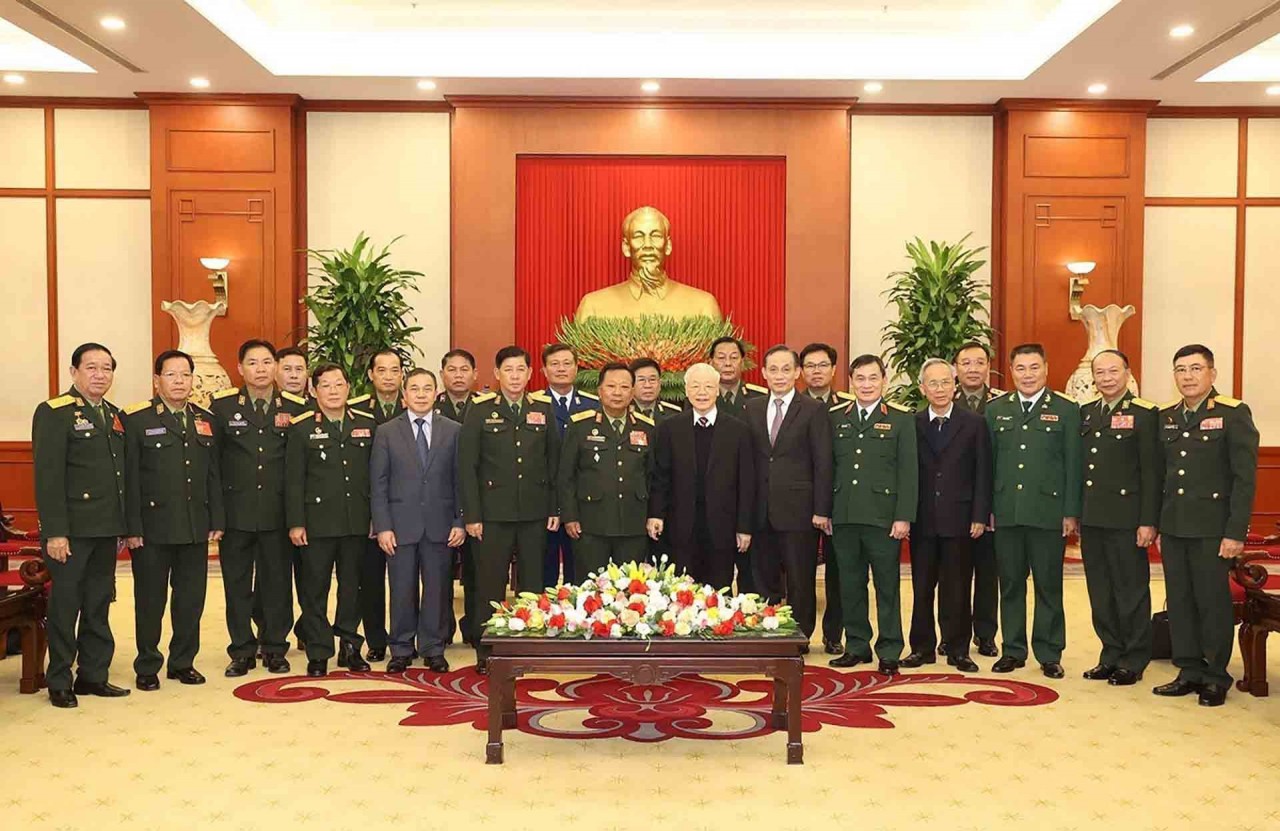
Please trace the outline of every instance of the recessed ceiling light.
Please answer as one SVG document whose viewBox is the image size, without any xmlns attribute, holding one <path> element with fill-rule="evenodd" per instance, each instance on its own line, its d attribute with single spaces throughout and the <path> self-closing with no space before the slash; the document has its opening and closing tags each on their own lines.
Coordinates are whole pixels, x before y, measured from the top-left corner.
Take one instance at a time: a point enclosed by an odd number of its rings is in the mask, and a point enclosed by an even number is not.
<svg viewBox="0 0 1280 831">
<path fill-rule="evenodd" d="M 14 73 L 8 73 L 3 76 L 4 83 L 19 85 L 25 83 L 25 78 L 23 75 Z"/>
<path fill-rule="evenodd" d="M 437 89 L 437 85 L 433 80 L 424 80 L 417 81 L 417 89 L 424 91 L 431 91 Z"/>
<path fill-rule="evenodd" d="M 864 91 L 872 94 L 882 92 L 883 86 L 880 82 L 869 82 L 864 85 Z"/>
<path fill-rule="evenodd" d="M 1088 86 L 1087 91 L 1091 94 L 1097 95 L 1105 93 L 1108 89 L 1107 85 L 1103 83 L 1095 83 Z"/>
<path fill-rule="evenodd" d="M 100 19 L 100 25 L 105 29 L 112 31 L 116 31 L 123 30 L 126 26 L 125 22 L 120 18 L 115 16 L 107 16 Z"/>
<path fill-rule="evenodd" d="M 1273 85 L 1268 87 L 1267 87 L 1265 91 L 1267 95 L 1272 96 L 1280 96 L 1280 85 Z"/>
<path fill-rule="evenodd" d="M 192 77 L 189 82 L 192 87 L 202 89 L 210 87 L 210 82 L 207 78 L 201 77 Z"/>
<path fill-rule="evenodd" d="M 641 90 L 646 93 L 657 93 L 661 88 L 660 84 L 655 81 L 646 81 L 641 84 Z"/>
<path fill-rule="evenodd" d="M 1178 38 L 1184 38 L 1189 36 L 1195 32 L 1194 27 L 1188 24 L 1181 24 L 1172 28 L 1169 33 L 1171 37 Z"/>
</svg>

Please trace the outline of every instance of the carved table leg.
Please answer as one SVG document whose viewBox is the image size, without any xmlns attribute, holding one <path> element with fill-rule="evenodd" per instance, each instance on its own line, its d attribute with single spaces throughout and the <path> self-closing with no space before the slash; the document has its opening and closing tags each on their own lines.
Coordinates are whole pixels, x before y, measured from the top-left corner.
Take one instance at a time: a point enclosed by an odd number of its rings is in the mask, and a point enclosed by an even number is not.
<svg viewBox="0 0 1280 831">
<path fill-rule="evenodd" d="M 502 714 L 502 725 L 504 729 L 515 729 L 517 724 L 515 688 L 517 677 L 517 673 L 508 673 L 502 688 L 503 705 Z"/>
<path fill-rule="evenodd" d="M 1238 644 L 1243 666 L 1243 672 L 1241 678 L 1236 683 L 1237 690 L 1244 692 L 1250 692 L 1252 678 L 1255 672 L 1252 660 L 1252 651 L 1255 632 L 1251 624 L 1247 621 L 1241 623 L 1238 630 Z"/>
<path fill-rule="evenodd" d="M 39 676 L 43 656 L 39 654 L 37 628 L 33 623 L 21 627 L 22 673 L 20 683 L 20 694 L 33 694 L 39 691 Z"/>
<path fill-rule="evenodd" d="M 791 661 L 791 670 L 787 678 L 787 724 L 788 728 L 787 759 L 788 764 L 803 764 L 802 725 L 802 687 L 804 668 L 803 658 L 797 657 Z"/>
<path fill-rule="evenodd" d="M 506 683 L 506 661 L 491 657 L 488 662 L 488 742 L 486 748 L 486 764 L 502 764 L 504 760 L 502 735 L 503 725 L 503 696 Z"/>
<path fill-rule="evenodd" d="M 1269 686 L 1267 676 L 1267 642 L 1269 630 L 1259 627 L 1255 630 L 1252 657 L 1255 672 L 1251 680 L 1251 694 L 1257 697 L 1267 697 L 1269 693 Z"/>
<path fill-rule="evenodd" d="M 772 709 L 771 714 L 771 725 L 773 729 L 780 730 L 785 729 L 787 725 L 787 674 L 779 673 L 774 676 Z"/>
</svg>

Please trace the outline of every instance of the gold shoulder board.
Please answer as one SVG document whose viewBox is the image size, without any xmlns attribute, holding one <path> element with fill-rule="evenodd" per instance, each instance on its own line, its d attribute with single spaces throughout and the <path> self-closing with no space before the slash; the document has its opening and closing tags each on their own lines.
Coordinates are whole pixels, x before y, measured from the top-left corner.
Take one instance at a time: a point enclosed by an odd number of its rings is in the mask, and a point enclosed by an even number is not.
<svg viewBox="0 0 1280 831">
<path fill-rule="evenodd" d="M 551 404 L 551 397 L 541 390 L 529 394 L 528 396 L 531 401 L 547 404 Z"/>
<path fill-rule="evenodd" d="M 356 415 L 371 419 L 376 417 L 370 412 L 353 408 L 350 408 L 350 412 Z"/>
<path fill-rule="evenodd" d="M 297 424 L 316 415 L 314 410 L 309 410 L 294 417 L 291 420 L 291 424 Z"/>
<path fill-rule="evenodd" d="M 1002 390 L 993 387 L 989 388 L 989 392 L 988 399 L 993 399 L 1005 394 L 1006 393 Z"/>
<path fill-rule="evenodd" d="M 664 400 L 659 402 L 659 407 L 665 408 L 674 412 L 681 412 L 682 408 L 678 405 L 674 403 Z"/>
<path fill-rule="evenodd" d="M 1070 396 L 1058 391 L 1054 391 L 1053 395 L 1057 396 L 1065 400 L 1070 403 L 1075 404 L 1080 403 Z"/>
<path fill-rule="evenodd" d="M 1214 400 L 1221 405 L 1233 408 L 1237 407 L 1243 403 L 1240 399 L 1219 395 Z"/>
<path fill-rule="evenodd" d="M 581 411 L 572 415 L 570 420 L 576 423 L 596 416 L 597 411 L 593 409 Z"/>
<path fill-rule="evenodd" d="M 598 396 L 594 394 L 588 392 L 582 391 L 578 391 L 578 394 L 589 399 L 597 401 L 599 400 Z"/>
<path fill-rule="evenodd" d="M 1182 404 L 1182 399 L 1179 398 L 1159 405 L 1161 410 L 1165 410 L 1172 409 Z"/>
<path fill-rule="evenodd" d="M 494 392 L 487 392 L 489 393 L 478 394 L 472 397 L 472 404 L 480 404 L 495 399 L 497 394 Z"/>
<path fill-rule="evenodd" d="M 68 405 L 74 402 L 75 398 L 70 395 L 64 395 L 51 399 L 46 402 L 49 407 L 53 409 L 57 409 Z"/>
<path fill-rule="evenodd" d="M 144 400 L 130 405 L 124 408 L 124 411 L 128 416 L 148 408 L 152 402 L 148 400 Z"/>
<path fill-rule="evenodd" d="M 1095 403 L 1102 399 L 1102 395 L 1097 395 L 1079 403 L 1081 407 L 1087 406 Z"/>
<path fill-rule="evenodd" d="M 1154 402 L 1138 397 L 1134 397 L 1131 401 L 1134 405 L 1149 410 L 1153 410 L 1157 408 L 1157 406 Z"/>
<path fill-rule="evenodd" d="M 829 412 L 834 412 L 840 410 L 844 410 L 848 411 L 849 408 L 852 407 L 852 402 L 839 402 L 829 407 Z"/>
<path fill-rule="evenodd" d="M 632 414 L 635 419 L 650 426 L 654 426 L 654 421 L 647 415 L 640 413 L 633 412 Z"/>
<path fill-rule="evenodd" d="M 346 404 L 351 405 L 362 403 L 370 399 L 370 394 L 365 394 L 355 397 L 349 398 L 346 402 Z"/>
<path fill-rule="evenodd" d="M 835 392 L 835 396 L 839 399 L 846 401 L 853 401 L 857 398 L 852 394 L 848 392 L 839 390 Z"/>
<path fill-rule="evenodd" d="M 898 403 L 890 401 L 891 402 L 886 402 L 890 408 L 892 408 L 900 412 L 906 413 L 910 413 L 912 412 L 909 408 Z"/>
<path fill-rule="evenodd" d="M 218 400 L 235 395 L 239 393 L 239 389 L 234 387 L 228 387 L 213 394 L 212 398 Z"/>
<path fill-rule="evenodd" d="M 768 394 L 768 389 L 764 387 L 754 384 L 748 383 L 743 385 L 746 389 L 757 393 L 764 394 Z"/>
<path fill-rule="evenodd" d="M 291 402 L 298 404 L 305 404 L 306 400 L 302 397 L 287 391 L 282 390 L 280 393 L 281 397 Z"/>
</svg>

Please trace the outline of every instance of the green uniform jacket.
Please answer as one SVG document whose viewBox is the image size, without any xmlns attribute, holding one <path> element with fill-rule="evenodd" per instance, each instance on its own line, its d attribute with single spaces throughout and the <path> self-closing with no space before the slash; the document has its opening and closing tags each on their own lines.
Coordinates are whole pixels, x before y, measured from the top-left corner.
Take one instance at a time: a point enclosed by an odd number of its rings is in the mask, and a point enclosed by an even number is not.
<svg viewBox="0 0 1280 831">
<path fill-rule="evenodd" d="M 1081 521 L 1084 525 L 1114 529 L 1135 529 L 1140 526 L 1156 526 L 1159 522 L 1162 460 L 1158 437 L 1158 410 L 1154 403 L 1136 397 L 1128 390 L 1111 413 L 1105 413 L 1105 401 L 1101 398 L 1081 406 L 1081 427 L 1084 488 Z"/>
<path fill-rule="evenodd" d="M 970 406 L 968 399 L 961 387 L 957 384 L 957 389 L 953 399 L 956 405 L 964 409 L 968 409 L 984 415 L 988 404 L 1000 397 L 1007 394 L 999 389 L 989 387 L 985 387 L 979 399 L 978 406 L 975 408 Z"/>
<path fill-rule="evenodd" d="M 558 471 L 559 504 L 562 522 L 580 522 L 585 533 L 603 536 L 639 536 L 645 534 L 648 503 L 648 471 L 654 425 L 646 416 L 629 413 L 622 437 L 617 436 L 603 413 L 595 409 L 575 414 L 565 436 Z"/>
<path fill-rule="evenodd" d="M 765 388 L 757 385 L 740 382 L 737 392 L 734 397 L 732 403 L 722 392 L 717 399 L 717 412 L 724 412 L 740 419 L 745 418 L 746 406 L 747 401 L 755 398 L 767 396 L 769 391 Z"/>
<path fill-rule="evenodd" d="M 375 395 L 367 393 L 356 397 L 349 398 L 346 402 L 349 408 L 357 408 L 358 412 L 372 416 L 377 426 L 393 419 L 404 412 L 404 407 L 401 399 L 398 395 L 389 414 L 383 404 Z"/>
<path fill-rule="evenodd" d="M 347 407 L 341 428 L 326 418 L 318 408 L 294 417 L 287 439 L 285 471 L 285 514 L 288 528 L 304 527 L 309 538 L 328 538 L 346 536 L 367 536 L 370 532 L 371 514 L 369 488 L 369 467 L 375 424 L 373 414 Z"/>
<path fill-rule="evenodd" d="M 1030 412 L 1024 414 L 1016 391 L 988 403 L 985 414 L 992 439 L 993 487 L 993 512 L 998 530 L 1002 526 L 1025 526 L 1060 530 L 1064 517 L 1079 517 L 1081 510 L 1081 459 L 1080 408 L 1071 398 L 1046 388 Z"/>
<path fill-rule="evenodd" d="M 185 428 L 158 396 L 148 401 L 125 408 L 123 421 L 126 441 L 126 515 L 128 535 L 144 537 L 144 544 L 190 544 L 206 541 L 210 532 L 226 528 L 216 444 L 216 429 L 213 414 L 188 402 Z"/>
<path fill-rule="evenodd" d="M 469 395 L 461 405 L 456 405 L 449 396 L 447 392 L 440 392 L 435 400 L 434 411 L 459 424 L 464 423 L 466 414 L 470 409 L 473 396 Z"/>
<path fill-rule="evenodd" d="M 1190 424 L 1184 424 L 1181 401 L 1164 405 L 1160 412 L 1160 443 L 1163 449 L 1164 487 L 1160 526 L 1161 533 L 1183 537 L 1246 539 L 1256 488 L 1259 435 L 1247 404 L 1212 391 L 1192 416 Z"/>
<path fill-rule="evenodd" d="M 106 426 L 99 426 L 79 392 L 73 386 L 63 395 L 38 405 L 33 415 L 32 444 L 36 502 L 42 538 L 125 536 L 125 490 L 126 456 L 124 434 L 118 408 L 104 399 L 102 404 Z"/>
<path fill-rule="evenodd" d="M 217 428 L 219 467 L 228 529 L 253 532 L 284 529 L 284 487 L 286 444 L 292 417 L 303 411 L 304 399 L 289 393 L 276 392 L 269 396 L 266 417 L 259 417 L 254 410 L 248 390 L 231 388 L 215 394 L 210 406 Z"/>
<path fill-rule="evenodd" d="M 896 521 L 915 522 L 918 494 L 917 438 L 914 416 L 905 408 L 882 401 L 863 427 L 859 427 L 859 415 L 856 401 L 833 405 L 829 410 L 833 431 L 834 468 L 833 524 L 862 524 L 888 528 Z"/>
<path fill-rule="evenodd" d="M 525 393 L 519 418 L 515 418 L 504 397 L 492 392 L 475 396 L 459 436 L 458 465 L 464 522 L 524 522 L 547 518 L 557 514 L 555 486 L 561 445 L 550 398 L 544 393 Z"/>
<path fill-rule="evenodd" d="M 654 426 L 682 412 L 681 407 L 668 401 L 659 400 L 654 408 L 647 410 L 639 407 L 633 402 L 631 409 L 632 412 L 645 416 L 654 422 Z"/>
</svg>

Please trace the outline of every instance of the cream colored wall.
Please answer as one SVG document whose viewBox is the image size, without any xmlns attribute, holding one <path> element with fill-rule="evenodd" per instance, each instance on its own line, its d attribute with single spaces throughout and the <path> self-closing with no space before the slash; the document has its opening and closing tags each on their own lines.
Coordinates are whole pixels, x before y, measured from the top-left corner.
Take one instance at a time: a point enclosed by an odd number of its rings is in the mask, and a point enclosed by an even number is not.
<svg viewBox="0 0 1280 831">
<path fill-rule="evenodd" d="M 43 188 L 45 184 L 45 163 L 44 110 L 35 108 L 0 108 L 0 188 Z"/>
<path fill-rule="evenodd" d="M 851 132 L 850 341 L 842 361 L 855 354 L 883 351 L 880 339 L 883 327 L 897 316 L 882 296 L 890 283 L 887 275 L 908 265 L 904 244 L 913 238 L 953 242 L 970 233 L 968 246 L 991 246 L 993 119 L 985 116 L 853 116 Z M 989 283 L 990 271 L 985 265 L 977 274 L 982 281 Z"/>
<path fill-rule="evenodd" d="M 3 300 L 0 304 L 0 330 L 3 334 L 5 360 L 0 361 L 0 387 L 5 391 L 0 397 L 0 441 L 26 441 L 30 439 L 31 418 L 35 406 L 48 397 L 47 273 L 45 239 L 45 200 L 41 198 L 1 198 L 0 203 L 0 250 L 4 250 L 4 261 L 0 268 L 0 282 L 3 286 Z"/>
<path fill-rule="evenodd" d="M 1280 384 L 1276 383 L 1277 324 L 1276 312 L 1280 307 L 1280 264 L 1276 260 L 1275 243 L 1280 237 L 1280 207 L 1248 207 L 1246 211 L 1246 238 L 1242 397 L 1249 404 L 1260 432 L 1262 445 L 1280 445 Z"/>
<path fill-rule="evenodd" d="M 362 230 L 380 247 L 399 235 L 404 235 L 392 248 L 390 260 L 397 267 L 423 272 L 418 293 L 408 297 L 422 331 L 414 339 L 424 353 L 416 359 L 429 368 L 438 369 L 441 356 L 450 348 L 450 116 L 445 113 L 310 113 L 307 117 L 307 243 L 313 249 L 348 248 Z"/>
<path fill-rule="evenodd" d="M 1280 197 L 1280 119 L 1264 119 L 1250 119 L 1248 123 L 1247 185 L 1245 194 L 1250 197 Z"/>
<path fill-rule="evenodd" d="M 57 188 L 130 189 L 148 189 L 150 185 L 149 158 L 149 119 L 147 110 L 61 109 L 54 110 L 55 155 L 55 182 Z"/>
<path fill-rule="evenodd" d="M 1237 189 L 1238 121 L 1233 118 L 1216 119 L 1150 119 L 1147 126 L 1146 195 L 1153 197 L 1235 197 Z"/>
<path fill-rule="evenodd" d="M 1177 348 L 1191 342 L 1202 343 L 1214 351 L 1222 392 L 1230 394 L 1235 361 L 1234 340 L 1235 207 L 1147 207 L 1145 213 L 1141 395 L 1160 404 L 1178 397 L 1171 373 L 1172 356 Z"/>
<path fill-rule="evenodd" d="M 151 356 L 150 204 L 148 199 L 59 199 L 57 205 L 58 289 L 58 330 L 61 388 L 70 384 L 69 358 L 76 346 L 89 340 L 107 345 L 119 364 L 109 399 L 122 406 L 151 396 Z"/>
</svg>

